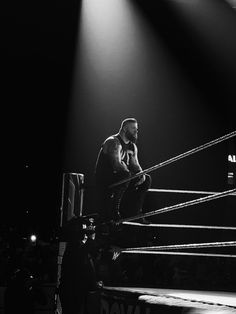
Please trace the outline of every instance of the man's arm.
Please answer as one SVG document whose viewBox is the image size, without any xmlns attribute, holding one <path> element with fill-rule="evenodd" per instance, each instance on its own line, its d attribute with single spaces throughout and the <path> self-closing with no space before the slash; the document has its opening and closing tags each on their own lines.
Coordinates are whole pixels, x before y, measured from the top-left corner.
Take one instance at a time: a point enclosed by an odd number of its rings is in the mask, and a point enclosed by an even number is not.
<svg viewBox="0 0 236 314">
<path fill-rule="evenodd" d="M 129 167 L 132 173 L 137 173 L 141 171 L 142 171 L 142 169 L 139 163 L 138 158 L 138 150 L 136 145 L 134 143 L 134 151 L 131 155 L 130 153 L 129 166 Z"/>
<path fill-rule="evenodd" d="M 139 163 L 138 156 L 138 150 L 136 145 L 134 143 L 134 152 L 130 157 L 129 163 L 129 167 L 132 173 L 137 173 L 143 170 Z M 145 175 L 141 175 L 139 181 L 135 184 L 138 185 L 142 184 L 145 180 Z"/>
<path fill-rule="evenodd" d="M 108 155 L 111 162 L 112 168 L 113 166 L 113 171 L 117 172 L 122 171 L 130 172 L 129 171 L 129 170 L 124 162 L 122 162 L 121 157 L 121 151 L 122 147 L 118 139 L 114 137 L 109 137 L 104 144 L 104 153 L 106 153 Z"/>
</svg>

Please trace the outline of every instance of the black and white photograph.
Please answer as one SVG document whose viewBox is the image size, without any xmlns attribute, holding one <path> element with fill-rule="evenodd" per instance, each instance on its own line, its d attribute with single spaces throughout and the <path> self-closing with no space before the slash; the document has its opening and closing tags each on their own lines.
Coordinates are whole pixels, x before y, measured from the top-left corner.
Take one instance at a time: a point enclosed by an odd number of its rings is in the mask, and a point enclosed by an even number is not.
<svg viewBox="0 0 236 314">
<path fill-rule="evenodd" d="M 236 0 L 43 0 L 38 1 L 10 1 L 2 3 L 0 16 L 1 30 L 2 166 L 1 176 L 2 196 L 0 220 L 0 314 L 186 314 L 236 314 Z"/>
</svg>

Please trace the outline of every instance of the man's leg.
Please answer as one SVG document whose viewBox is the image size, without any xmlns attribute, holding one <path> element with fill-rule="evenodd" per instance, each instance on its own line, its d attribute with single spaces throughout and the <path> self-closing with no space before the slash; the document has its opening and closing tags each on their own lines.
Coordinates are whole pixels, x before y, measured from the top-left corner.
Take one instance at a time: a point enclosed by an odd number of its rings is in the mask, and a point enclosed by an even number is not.
<svg viewBox="0 0 236 314">
<path fill-rule="evenodd" d="M 109 185 L 121 181 L 121 180 L 129 178 L 130 174 L 126 172 L 119 172 L 113 174 L 113 177 L 110 184 L 105 186 L 105 185 L 97 183 L 97 204 L 100 216 L 100 220 L 103 221 L 116 220 L 120 218 L 120 206 L 123 195 L 129 184 L 129 182 L 125 183 L 124 183 L 113 188 L 109 188 Z"/>
<path fill-rule="evenodd" d="M 121 213 L 122 217 L 130 217 L 135 216 L 142 213 L 143 205 L 144 203 L 147 190 L 150 188 L 151 184 L 151 176 L 147 174 L 145 176 L 145 181 L 141 184 L 137 186 L 135 186 L 136 180 L 131 181 L 123 196 L 120 208 Z"/>
<path fill-rule="evenodd" d="M 115 220 L 121 218 L 120 213 L 120 208 L 123 196 L 129 185 L 129 181 L 125 183 L 123 183 L 111 189 L 112 192 L 111 197 L 111 209 L 113 213 L 114 219 Z M 127 179 L 131 176 L 130 175 L 129 173 L 124 171 L 125 172 L 119 172 L 114 175 L 114 179 L 113 183 L 115 183 L 125 179 Z"/>
<path fill-rule="evenodd" d="M 99 220 L 102 222 L 108 221 L 112 219 L 111 211 L 109 209 L 110 205 L 110 192 L 106 186 L 100 185 L 97 184 L 96 193 L 96 204 L 99 216 Z"/>
</svg>

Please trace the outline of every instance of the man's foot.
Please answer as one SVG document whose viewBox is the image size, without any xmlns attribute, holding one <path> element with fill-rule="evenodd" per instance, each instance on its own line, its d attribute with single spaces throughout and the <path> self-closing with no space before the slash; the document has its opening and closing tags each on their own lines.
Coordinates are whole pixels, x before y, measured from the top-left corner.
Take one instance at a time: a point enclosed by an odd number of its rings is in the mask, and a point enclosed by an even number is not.
<svg viewBox="0 0 236 314">
<path fill-rule="evenodd" d="M 115 221 L 119 221 L 121 218 L 120 212 L 118 211 L 116 211 L 113 216 L 113 220 Z"/>
<path fill-rule="evenodd" d="M 151 224 L 151 222 L 145 218 L 141 218 L 137 220 L 138 223 L 145 224 Z"/>
</svg>

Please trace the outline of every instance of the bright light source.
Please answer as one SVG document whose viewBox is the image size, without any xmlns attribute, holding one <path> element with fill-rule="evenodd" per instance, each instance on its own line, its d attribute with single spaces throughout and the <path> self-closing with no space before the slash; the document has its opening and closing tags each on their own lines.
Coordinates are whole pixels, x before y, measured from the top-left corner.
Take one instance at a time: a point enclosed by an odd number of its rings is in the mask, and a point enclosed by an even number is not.
<svg viewBox="0 0 236 314">
<path fill-rule="evenodd" d="M 143 104 L 147 99 L 147 95 L 151 98 L 153 82 L 160 82 L 164 78 L 160 75 L 163 64 L 163 58 L 166 58 L 163 50 L 153 34 L 153 30 L 134 5 L 130 0 L 84 0 L 82 3 L 77 55 L 73 89 L 72 102 L 77 106 L 79 98 L 82 105 L 87 102 L 86 108 L 90 106 L 94 116 L 97 119 L 108 113 L 117 116 L 117 111 L 123 110 L 132 112 Z M 154 71 L 155 67 L 158 71 Z"/>
<path fill-rule="evenodd" d="M 138 26 L 136 24 L 127 0 L 85 0 L 82 7 L 81 38 L 83 45 L 81 46 L 82 50 L 82 54 L 87 60 L 92 75 L 104 76 L 102 77 L 109 80 L 112 76 L 116 81 L 127 73 L 128 69 L 133 63 L 140 51 L 140 43 L 142 40 L 138 31 L 137 32 Z"/>
<path fill-rule="evenodd" d="M 38 237 L 34 234 L 30 235 L 30 241 L 34 243 L 36 242 L 37 238 Z"/>
</svg>

